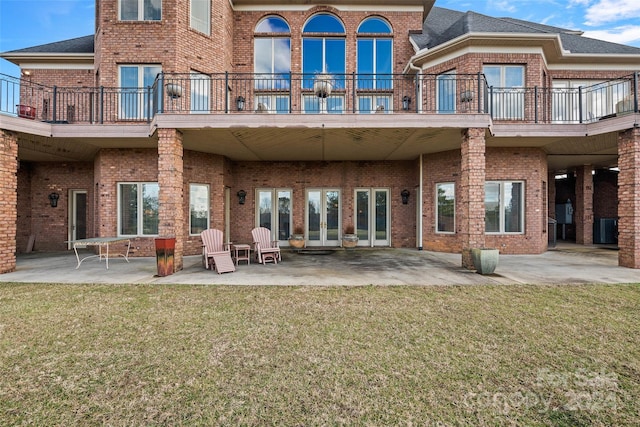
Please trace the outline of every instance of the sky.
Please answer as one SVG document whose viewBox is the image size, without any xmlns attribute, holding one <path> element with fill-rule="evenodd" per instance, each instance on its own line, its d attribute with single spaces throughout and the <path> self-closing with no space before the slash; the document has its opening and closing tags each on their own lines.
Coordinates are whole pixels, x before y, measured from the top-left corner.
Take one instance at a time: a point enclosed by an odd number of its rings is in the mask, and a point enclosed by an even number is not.
<svg viewBox="0 0 640 427">
<path fill-rule="evenodd" d="M 584 36 L 640 47 L 640 13 L 639 0 L 436 0 L 436 6 L 462 11 L 471 11 L 495 17 L 510 17 L 564 28 L 584 31 Z M 95 30 L 95 0 L 0 0 L 0 52 L 4 52 L 93 34 Z M 5 60 L 0 60 L 0 73 L 18 76 L 19 69 Z"/>
</svg>

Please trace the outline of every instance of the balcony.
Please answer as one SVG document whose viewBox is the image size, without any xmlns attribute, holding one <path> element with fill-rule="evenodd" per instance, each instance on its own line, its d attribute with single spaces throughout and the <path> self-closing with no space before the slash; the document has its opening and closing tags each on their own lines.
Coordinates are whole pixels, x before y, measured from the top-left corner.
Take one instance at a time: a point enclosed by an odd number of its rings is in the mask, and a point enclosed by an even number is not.
<svg viewBox="0 0 640 427">
<path fill-rule="evenodd" d="M 0 113 L 56 124 L 81 124 L 149 123 L 159 114 L 185 115 L 208 114 L 212 115 L 229 114 L 325 115 L 378 114 L 380 120 L 389 115 L 488 115 L 495 123 L 577 124 L 593 122 L 638 111 L 638 73 L 592 86 L 575 88 L 501 88 L 488 86 L 484 75 L 441 75 L 423 74 L 417 75 L 309 74 L 256 74 L 226 73 L 205 75 L 164 73 L 157 76 L 153 85 L 145 88 L 112 87 L 74 88 L 41 85 L 0 74 Z"/>
</svg>

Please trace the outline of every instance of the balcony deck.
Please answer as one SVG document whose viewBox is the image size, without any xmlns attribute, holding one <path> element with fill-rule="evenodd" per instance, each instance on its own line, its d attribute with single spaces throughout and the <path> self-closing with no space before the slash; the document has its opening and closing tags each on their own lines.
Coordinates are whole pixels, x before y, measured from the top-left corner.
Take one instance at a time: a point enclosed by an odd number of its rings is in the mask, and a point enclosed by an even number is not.
<svg viewBox="0 0 640 427">
<path fill-rule="evenodd" d="M 151 148 L 157 146 L 156 128 L 177 128 L 183 133 L 185 149 L 223 155 L 234 160 L 409 160 L 425 154 L 459 148 L 461 130 L 471 127 L 487 128 L 487 146 L 541 147 L 549 154 L 550 164 L 560 167 L 569 155 L 592 164 L 609 164 L 616 161 L 617 149 L 616 132 L 638 125 L 637 74 L 589 88 L 567 89 L 520 88 L 510 89 L 488 87 L 482 75 L 460 75 L 443 81 L 434 75 L 360 76 L 356 75 L 330 76 L 227 74 L 205 76 L 161 74 L 150 88 L 51 88 L 0 75 L 0 128 L 21 132 L 20 158 L 24 160 L 91 160 L 99 148 Z"/>
</svg>

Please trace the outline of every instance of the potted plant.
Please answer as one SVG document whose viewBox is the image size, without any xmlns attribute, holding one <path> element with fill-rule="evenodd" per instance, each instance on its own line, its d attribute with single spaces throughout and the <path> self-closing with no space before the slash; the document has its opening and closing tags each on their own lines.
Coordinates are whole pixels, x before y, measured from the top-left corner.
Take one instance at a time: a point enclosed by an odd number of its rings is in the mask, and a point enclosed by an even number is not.
<svg viewBox="0 0 640 427">
<path fill-rule="evenodd" d="M 488 248 L 471 248 L 471 254 L 475 269 L 476 269 L 477 273 L 484 275 L 493 273 L 498 265 L 499 251 L 498 249 Z"/>
<path fill-rule="evenodd" d="M 348 225 L 345 227 L 345 231 L 342 237 L 342 246 L 345 248 L 356 248 L 358 241 L 358 237 L 355 233 L 353 225 Z"/>
<path fill-rule="evenodd" d="M 305 247 L 305 242 L 304 231 L 301 227 L 297 226 L 299 227 L 294 227 L 294 231 L 291 235 L 289 239 L 289 243 L 292 248 L 300 249 Z"/>
</svg>

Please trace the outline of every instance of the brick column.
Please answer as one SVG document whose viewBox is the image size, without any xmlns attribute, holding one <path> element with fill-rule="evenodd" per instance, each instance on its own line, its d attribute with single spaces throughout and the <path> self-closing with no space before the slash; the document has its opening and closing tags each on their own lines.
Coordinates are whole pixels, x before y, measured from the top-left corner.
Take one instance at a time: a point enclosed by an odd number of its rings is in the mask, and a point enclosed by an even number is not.
<svg viewBox="0 0 640 427">
<path fill-rule="evenodd" d="M 485 129 L 479 128 L 471 128 L 463 132 L 461 148 L 461 174 L 459 196 L 459 204 L 460 210 L 457 219 L 462 242 L 462 267 L 474 269 L 471 253 L 471 249 L 484 247 L 485 243 L 485 149 Z"/>
<path fill-rule="evenodd" d="M 18 148 L 18 141 L 17 134 L 7 131 L 0 130 L 0 274 L 14 271 L 16 267 L 16 244 L 17 222 L 17 172 L 18 164 L 17 160 Z"/>
<path fill-rule="evenodd" d="M 640 128 L 634 128 L 618 134 L 618 165 L 620 170 L 618 178 L 618 210 L 619 222 L 618 227 L 619 265 L 632 268 L 640 268 Z"/>
<path fill-rule="evenodd" d="M 574 221 L 576 225 L 576 244 L 591 245 L 593 242 L 593 177 L 591 164 L 576 168 L 576 183 L 575 188 L 576 196 L 574 217 Z"/>
<path fill-rule="evenodd" d="M 182 134 L 175 129 L 159 129 L 158 152 L 159 213 L 159 237 L 176 237 L 176 243 L 174 257 L 174 271 L 182 270 L 183 266 L 183 259 L 185 234 L 183 192 L 183 151 Z"/>
</svg>

